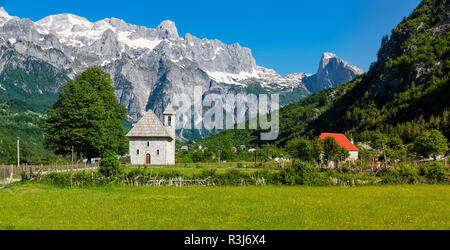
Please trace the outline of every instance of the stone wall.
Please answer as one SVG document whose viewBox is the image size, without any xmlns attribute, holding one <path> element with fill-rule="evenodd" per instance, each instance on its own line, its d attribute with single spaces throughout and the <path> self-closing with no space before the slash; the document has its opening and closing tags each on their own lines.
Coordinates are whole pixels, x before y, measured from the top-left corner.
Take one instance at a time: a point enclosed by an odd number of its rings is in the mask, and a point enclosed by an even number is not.
<svg viewBox="0 0 450 250">
<path fill-rule="evenodd" d="M 150 153 L 151 159 L 151 165 L 172 165 L 175 163 L 174 156 L 174 140 L 167 138 L 130 138 L 130 156 L 132 165 L 146 165 L 146 155 Z M 137 152 L 139 149 L 139 154 Z M 159 154 L 157 153 L 159 149 Z"/>
</svg>

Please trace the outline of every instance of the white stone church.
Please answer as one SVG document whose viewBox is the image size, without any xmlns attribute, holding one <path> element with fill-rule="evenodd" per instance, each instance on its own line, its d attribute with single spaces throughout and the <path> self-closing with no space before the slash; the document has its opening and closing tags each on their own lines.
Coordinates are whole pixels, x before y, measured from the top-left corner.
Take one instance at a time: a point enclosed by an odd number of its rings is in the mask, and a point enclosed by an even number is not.
<svg viewBox="0 0 450 250">
<path fill-rule="evenodd" d="M 166 108 L 163 114 L 164 116 L 164 125 L 159 119 L 152 110 L 147 111 L 144 115 L 132 128 L 127 135 L 129 139 L 129 146 L 131 162 L 132 165 L 171 165 L 175 164 L 175 113 L 171 104 L 169 104 Z"/>
</svg>

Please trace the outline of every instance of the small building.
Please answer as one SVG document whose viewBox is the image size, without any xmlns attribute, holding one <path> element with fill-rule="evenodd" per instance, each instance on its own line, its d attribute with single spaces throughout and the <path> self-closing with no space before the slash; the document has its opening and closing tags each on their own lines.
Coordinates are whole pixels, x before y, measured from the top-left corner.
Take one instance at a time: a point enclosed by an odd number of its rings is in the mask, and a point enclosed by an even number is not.
<svg viewBox="0 0 450 250">
<path fill-rule="evenodd" d="M 359 158 L 359 150 L 353 143 L 353 141 L 350 141 L 344 134 L 332 133 L 323 133 L 320 135 L 320 139 L 324 139 L 328 137 L 333 137 L 339 146 L 340 146 L 348 151 L 350 155 L 348 159 L 346 160 L 358 160 Z"/>
<path fill-rule="evenodd" d="M 132 128 L 127 135 L 129 139 L 130 159 L 132 165 L 171 165 L 175 164 L 175 113 L 171 104 L 169 104 L 166 108 L 163 114 L 164 118 L 164 125 L 159 119 L 152 110 L 147 111 L 144 115 Z"/>
<path fill-rule="evenodd" d="M 91 158 L 91 164 L 99 164 L 101 160 L 101 158 Z"/>
<path fill-rule="evenodd" d="M 182 146 L 181 149 L 183 151 L 188 151 L 189 150 L 188 146 Z"/>
</svg>

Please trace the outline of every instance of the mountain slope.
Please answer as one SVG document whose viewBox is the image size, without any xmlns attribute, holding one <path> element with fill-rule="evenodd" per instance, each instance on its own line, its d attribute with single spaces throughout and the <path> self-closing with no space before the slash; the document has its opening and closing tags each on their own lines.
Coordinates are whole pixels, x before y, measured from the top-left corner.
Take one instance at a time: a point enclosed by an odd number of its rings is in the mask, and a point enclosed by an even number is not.
<svg viewBox="0 0 450 250">
<path fill-rule="evenodd" d="M 162 115 L 161 111 L 170 101 L 173 94 L 187 93 L 192 94 L 194 86 L 202 86 L 205 94 L 212 92 L 219 93 L 224 96 L 228 93 L 245 92 L 250 86 L 258 86 L 268 93 L 279 93 L 282 97 L 282 105 L 293 103 L 310 94 L 303 81 L 310 78 L 311 74 L 298 73 L 282 76 L 273 70 L 258 66 L 249 49 L 236 44 L 225 44 L 218 40 L 200 39 L 190 34 L 180 37 L 174 23 L 168 20 L 164 21 L 156 28 L 150 28 L 129 24 L 120 19 L 109 18 L 94 22 L 71 14 L 52 15 L 36 22 L 11 16 L 2 8 L 0 8 L 0 37 L 18 53 L 26 57 L 32 57 L 46 62 L 64 72 L 71 78 L 89 67 L 100 66 L 111 75 L 115 84 L 117 98 L 129 110 L 129 120 L 137 121 L 146 110 L 153 109 L 158 116 Z M 357 73 L 361 71 L 354 66 L 340 65 L 333 74 L 323 71 L 312 84 L 318 88 L 344 83 L 356 74 L 347 72 L 351 69 Z M 334 54 L 333 59 L 339 60 Z M 342 81 L 341 75 L 346 79 Z"/>
<path fill-rule="evenodd" d="M 303 82 L 307 81 L 322 84 L 317 81 L 311 81 L 315 75 L 297 72 L 283 77 L 273 70 L 257 66 L 250 50 L 237 44 L 228 45 L 216 40 L 200 39 L 188 34 L 180 38 L 175 24 L 170 21 L 164 21 L 155 29 L 133 25 L 116 18 L 106 19 L 95 22 L 70 14 L 63 14 L 50 16 L 36 22 L 11 16 L 0 6 L 0 163 L 14 163 L 16 155 L 15 149 L 16 137 L 21 137 L 22 160 L 35 161 L 55 156 L 43 148 L 43 132 L 40 126 L 45 116 L 45 111 L 52 105 L 58 94 L 60 86 L 77 74 L 90 67 L 99 66 L 113 76 L 116 91 L 115 94 L 121 104 L 128 108 L 130 121 L 137 121 L 145 110 L 152 109 L 160 115 L 173 94 L 180 93 L 193 94 L 193 86 L 202 86 L 205 94 L 212 92 L 223 94 L 244 92 L 249 93 L 279 93 L 282 106 L 298 101 L 311 93 Z M 180 132 L 179 138 L 201 138 L 216 132 L 190 130 Z M 332 86 L 342 83 L 335 73 L 330 74 L 326 71 L 320 74 L 322 79 Z M 345 64 L 339 64 L 335 71 L 347 76 L 349 71 L 360 72 L 356 67 Z M 322 61 L 324 69 L 333 60 Z M 329 55 L 337 61 L 343 61 L 334 55 Z M 123 123 L 128 129 L 132 126 L 127 122 Z"/>
<path fill-rule="evenodd" d="M 368 140 L 374 131 L 379 131 L 395 136 L 399 136 L 406 142 L 411 142 L 423 129 L 440 129 L 446 137 L 450 139 L 450 125 L 449 121 L 450 107 L 450 84 L 449 80 L 450 58 L 450 8 L 447 0 L 424 0 L 420 4 L 408 18 L 403 20 L 393 31 L 391 36 L 382 38 L 382 45 L 378 54 L 378 59 L 367 73 L 346 84 L 319 92 L 304 99 L 298 103 L 282 108 L 280 112 L 280 123 L 281 135 L 276 143 L 283 144 L 290 139 L 303 136 L 313 138 L 323 132 L 343 132 L 358 140 Z M 240 130 L 229 130 L 210 137 L 202 141 L 206 144 L 230 139 L 237 145 L 244 142 L 255 145 L 260 131 Z"/>
<path fill-rule="evenodd" d="M 381 48 L 378 54 L 378 60 L 356 86 L 332 107 L 307 127 L 318 131 L 327 129 L 362 134 L 366 131 L 381 130 L 393 134 L 399 134 L 404 140 L 409 141 L 416 137 L 419 132 L 426 128 L 434 128 L 439 129 L 449 138 L 448 114 L 450 103 L 448 96 L 450 92 L 449 74 L 450 64 L 450 7 L 447 0 L 424 0 L 414 11 L 409 18 L 403 20 L 393 32 L 390 38 L 384 36 Z"/>
<path fill-rule="evenodd" d="M 22 162 L 31 161 L 36 162 L 43 159 L 55 158 L 54 154 L 44 149 L 43 145 L 44 133 L 40 126 L 44 120 L 44 114 L 46 111 L 56 99 L 59 87 L 69 79 L 64 72 L 56 68 L 50 64 L 41 60 L 31 57 L 22 55 L 12 48 L 10 43 L 6 42 L 0 38 L 0 164 L 17 162 L 16 141 L 19 136 L 21 141 L 21 154 Z"/>
</svg>

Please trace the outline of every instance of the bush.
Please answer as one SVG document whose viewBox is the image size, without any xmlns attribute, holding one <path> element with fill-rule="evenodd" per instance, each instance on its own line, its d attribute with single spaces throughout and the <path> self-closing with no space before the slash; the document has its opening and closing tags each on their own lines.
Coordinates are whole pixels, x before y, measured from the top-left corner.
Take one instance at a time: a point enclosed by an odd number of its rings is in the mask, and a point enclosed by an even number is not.
<svg viewBox="0 0 450 250">
<path fill-rule="evenodd" d="M 228 171 L 224 174 L 216 176 L 216 177 L 220 177 L 215 180 L 217 185 L 229 185 L 233 186 L 244 185 L 248 184 L 251 180 L 250 176 L 247 174 L 243 172 L 236 170 L 233 169 Z"/>
<path fill-rule="evenodd" d="M 435 162 L 431 162 L 420 168 L 420 174 L 426 178 L 428 183 L 431 184 L 442 184 L 447 183 L 447 176 L 446 178 L 447 171 L 446 167 L 444 167 L 441 163 Z"/>
<path fill-rule="evenodd" d="M 99 172 L 104 175 L 108 177 L 110 176 L 114 176 L 121 173 L 120 163 L 115 154 L 116 153 L 110 152 L 106 152 L 103 156 L 100 162 L 100 167 Z"/>
<path fill-rule="evenodd" d="M 330 170 L 325 173 L 329 178 L 332 185 L 358 186 L 361 185 L 373 185 L 377 183 L 377 178 L 374 177 L 366 174 L 356 173 L 342 173 L 337 170 Z"/>
<path fill-rule="evenodd" d="M 127 157 L 121 157 L 119 161 L 120 161 L 120 164 L 125 165 L 127 165 L 131 163 L 131 160 L 130 156 L 125 156 Z"/>
<path fill-rule="evenodd" d="M 296 169 L 300 177 L 300 180 L 298 184 L 302 185 L 311 186 L 316 186 L 329 185 L 329 179 L 327 175 L 326 177 L 326 174 L 319 173 L 319 171 L 314 167 L 306 163 L 301 162 L 295 165 Z"/>
<path fill-rule="evenodd" d="M 385 168 L 381 170 L 378 176 L 380 176 L 382 180 L 382 184 L 414 184 L 419 183 L 420 178 L 418 170 L 413 166 L 403 164 L 391 169 Z"/>
<path fill-rule="evenodd" d="M 287 170 L 282 170 L 279 174 L 278 178 L 281 184 L 288 185 L 297 185 L 301 183 L 301 178 L 297 171 L 296 171 L 292 169 L 285 169 Z"/>
<path fill-rule="evenodd" d="M 111 185 L 115 180 L 106 177 L 98 172 L 94 171 L 80 171 L 78 172 L 74 172 L 72 178 L 73 186 L 81 187 L 98 186 Z M 58 186 L 65 187 L 70 187 L 70 172 L 61 172 L 59 173 L 50 173 L 37 180 L 39 182 Z"/>
</svg>

